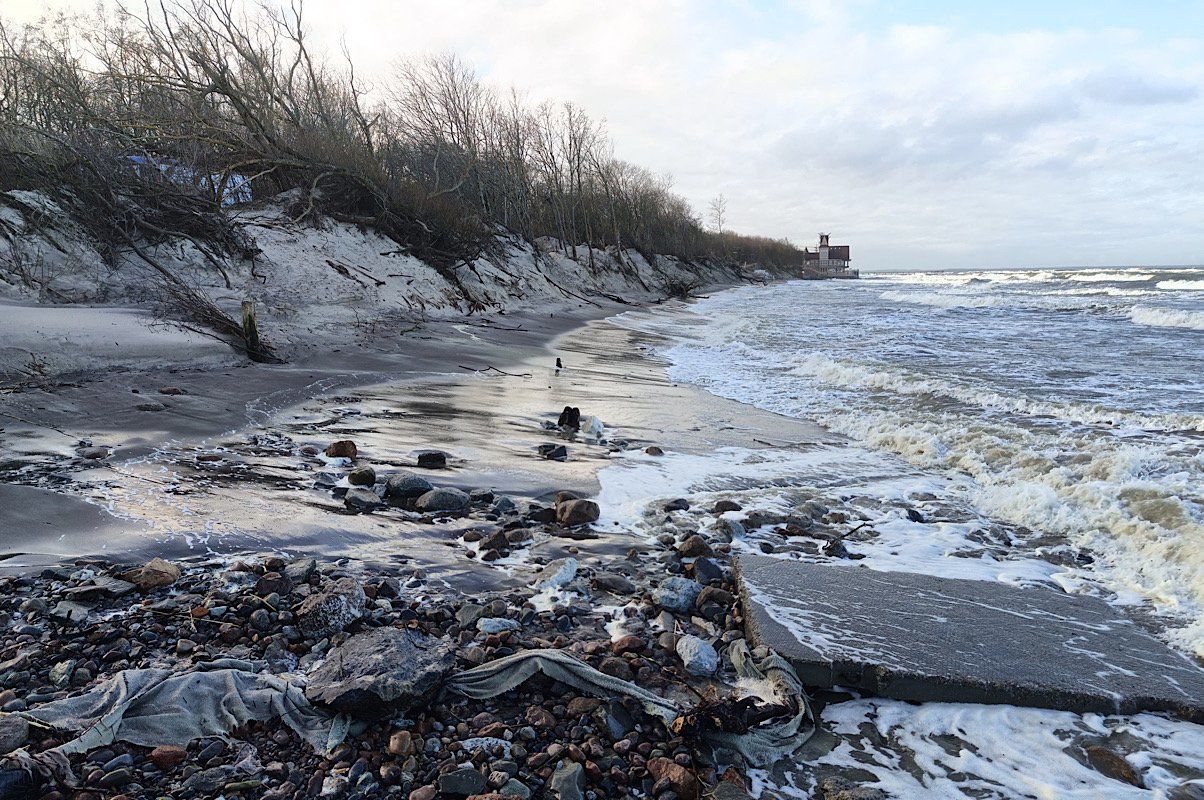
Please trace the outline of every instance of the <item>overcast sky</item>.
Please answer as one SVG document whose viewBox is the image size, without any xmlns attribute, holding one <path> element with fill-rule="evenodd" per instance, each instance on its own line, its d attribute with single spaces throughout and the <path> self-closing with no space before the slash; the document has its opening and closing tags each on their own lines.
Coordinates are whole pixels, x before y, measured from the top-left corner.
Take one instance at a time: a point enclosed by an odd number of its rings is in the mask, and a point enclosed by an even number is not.
<svg viewBox="0 0 1204 800">
<path fill-rule="evenodd" d="M 738 231 L 788 237 L 799 244 L 812 244 L 818 231 L 832 231 L 834 243 L 850 243 L 855 263 L 866 268 L 1204 263 L 1204 2 L 1169 0 L 1138 2 L 898 0 L 803 0 L 708 2 L 674 0 L 306 0 L 312 30 L 334 46 L 343 35 L 362 71 L 384 81 L 396 58 L 424 52 L 456 51 L 492 82 L 525 88 L 533 99 L 571 100 L 606 121 L 621 157 L 675 177 L 676 188 L 700 209 L 719 191 L 729 198 L 729 226 Z M 91 0 L 2 0 L 0 14 L 27 20 L 47 9 L 92 6 Z"/>
</svg>

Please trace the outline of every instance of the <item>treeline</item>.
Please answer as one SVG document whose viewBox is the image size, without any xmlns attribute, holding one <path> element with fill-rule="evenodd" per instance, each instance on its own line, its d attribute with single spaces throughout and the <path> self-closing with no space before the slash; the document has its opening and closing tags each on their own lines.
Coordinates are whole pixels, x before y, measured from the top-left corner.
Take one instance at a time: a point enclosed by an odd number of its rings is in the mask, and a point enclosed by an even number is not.
<svg viewBox="0 0 1204 800">
<path fill-rule="evenodd" d="M 802 255 L 789 242 L 708 230 L 666 179 L 616 158 L 605 128 L 571 103 L 528 105 L 518 93 L 498 93 L 452 56 L 403 64 L 391 80 L 368 91 L 346 53 L 337 65 L 312 51 L 301 6 L 262 6 L 250 15 L 239 11 L 234 0 L 186 0 L 145 12 L 0 28 L 0 190 L 38 188 L 76 206 L 99 240 L 117 249 L 169 237 L 188 237 L 220 267 L 221 257 L 247 248 L 219 211 L 223 204 L 273 198 L 287 192 L 289 211 L 298 222 L 321 216 L 373 227 L 454 279 L 458 267 L 492 253 L 503 230 L 530 240 L 551 236 L 575 256 L 578 246 L 607 249 L 774 267 L 798 264 Z"/>
</svg>

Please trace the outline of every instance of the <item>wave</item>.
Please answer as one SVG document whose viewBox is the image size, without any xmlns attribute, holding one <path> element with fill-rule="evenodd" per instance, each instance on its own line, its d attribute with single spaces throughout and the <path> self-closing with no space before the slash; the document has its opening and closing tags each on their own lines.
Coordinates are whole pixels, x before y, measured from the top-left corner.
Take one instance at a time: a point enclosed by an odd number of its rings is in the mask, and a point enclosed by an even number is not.
<svg viewBox="0 0 1204 800">
<path fill-rule="evenodd" d="M 924 294 L 916 292 L 886 291 L 881 294 L 879 298 L 899 302 L 903 302 L 945 308 L 978 308 L 993 307 L 1006 304 L 1001 302 L 1003 298 L 996 296 L 940 294 Z"/>
<path fill-rule="evenodd" d="M 1165 280 L 1157 283 L 1156 288 L 1164 290 L 1204 291 L 1204 280 Z"/>
<path fill-rule="evenodd" d="M 1142 306 L 1134 306 L 1131 311 L 1130 318 L 1133 323 L 1147 326 L 1181 328 L 1196 330 L 1204 330 L 1204 312 Z"/>
<path fill-rule="evenodd" d="M 1104 270 L 1100 271 L 1064 273 L 1064 279 L 1079 282 L 1139 282 L 1153 280 L 1155 275 L 1148 272 L 1136 272 L 1128 270 Z"/>
</svg>

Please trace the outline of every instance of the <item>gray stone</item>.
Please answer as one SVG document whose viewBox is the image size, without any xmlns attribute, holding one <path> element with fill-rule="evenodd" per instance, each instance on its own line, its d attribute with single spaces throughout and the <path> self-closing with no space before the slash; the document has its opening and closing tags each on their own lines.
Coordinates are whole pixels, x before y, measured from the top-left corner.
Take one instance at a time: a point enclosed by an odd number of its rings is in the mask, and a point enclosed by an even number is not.
<svg viewBox="0 0 1204 800">
<path fill-rule="evenodd" d="M 466 603 L 459 608 L 456 613 L 456 619 L 460 626 L 465 629 L 474 627 L 477 623 L 486 613 L 486 609 L 482 605 L 471 603 Z"/>
<path fill-rule="evenodd" d="M 531 795 L 531 790 L 524 784 L 516 778 L 510 778 L 498 791 L 499 794 L 508 797 L 516 797 L 522 800 L 527 800 Z"/>
<path fill-rule="evenodd" d="M 52 617 L 61 622 L 78 625 L 85 623 L 90 617 L 92 607 L 81 603 L 70 601 L 60 601 L 49 611 Z"/>
<path fill-rule="evenodd" d="M 197 772 L 184 781 L 182 788 L 185 793 L 199 794 L 205 796 L 212 796 L 224 787 L 233 773 L 233 768 L 229 766 L 219 766 Z"/>
<path fill-rule="evenodd" d="M 584 793 L 585 779 L 583 767 L 580 763 L 566 761 L 554 771 L 548 783 L 551 796 L 559 800 L 584 800 Z"/>
<path fill-rule="evenodd" d="M 51 667 L 48 676 L 51 684 L 57 687 L 61 688 L 69 684 L 75 669 L 77 662 L 75 659 L 68 659 L 57 663 Z"/>
<path fill-rule="evenodd" d="M 0 715 L 0 755 L 5 755 L 25 745 L 29 735 L 29 725 L 26 720 L 18 716 L 10 714 Z"/>
<path fill-rule="evenodd" d="M 355 487 L 348 489 L 344 497 L 345 507 L 361 512 L 370 512 L 383 506 L 384 504 L 380 497 L 373 490 L 360 487 Z"/>
<path fill-rule="evenodd" d="M 438 787 L 441 794 L 459 797 L 465 797 L 483 792 L 486 786 L 486 777 L 476 770 L 470 767 L 463 767 L 441 775 L 438 780 Z"/>
<path fill-rule="evenodd" d="M 700 676 L 711 675 L 717 671 L 719 664 L 719 657 L 714 647 L 708 642 L 696 636 L 686 635 L 677 640 L 676 651 L 682 660 L 684 667 L 689 673 Z"/>
<path fill-rule="evenodd" d="M 366 597 L 358 582 L 350 578 L 341 578 L 327 590 L 307 597 L 296 610 L 297 628 L 307 637 L 313 639 L 322 639 L 341 631 L 349 624 L 363 615 L 366 602 Z"/>
<path fill-rule="evenodd" d="M 461 490 L 449 487 L 444 487 L 431 490 L 418 497 L 415 506 L 417 510 L 424 512 L 449 511 L 461 511 L 467 509 L 470 503 L 469 496 Z"/>
<path fill-rule="evenodd" d="M 374 720 L 404 712 L 414 705 L 429 702 L 455 664 L 453 643 L 449 640 L 434 638 L 413 630 L 388 627 L 354 635 L 330 653 L 324 663 L 310 678 L 305 694 L 311 701 L 360 718 Z"/>
<path fill-rule="evenodd" d="M 385 496 L 392 500 L 401 500 L 419 497 L 432 490 L 432 486 L 428 480 L 423 477 L 410 472 L 403 471 L 390 475 L 387 479 L 385 485 Z"/>
<path fill-rule="evenodd" d="M 899 572 L 880 572 L 861 567 L 808 564 L 743 554 L 738 560 L 737 572 L 750 640 L 772 648 L 793 662 L 804 684 L 827 687 L 838 685 L 901 700 L 1000 703 L 1084 712 L 1132 714 L 1143 711 L 1167 711 L 1195 721 L 1204 720 L 1204 670 L 1183 654 L 1177 653 L 1100 599 L 1073 595 L 1046 588 L 1017 588 L 996 582 L 951 579 Z"/>
<path fill-rule="evenodd" d="M 479 631 L 486 634 L 491 634 L 498 633 L 509 630 L 518 630 L 521 626 L 516 620 L 495 617 L 493 618 L 482 618 L 477 621 L 476 626 Z"/>
<path fill-rule="evenodd" d="M 285 568 L 284 574 L 295 585 L 308 582 L 317 569 L 317 564 L 316 559 L 309 557 L 302 557 L 288 564 Z"/>
<path fill-rule="evenodd" d="M 573 527 L 574 526 L 589 524 L 598 520 L 600 516 L 600 508 L 594 501 L 581 499 L 570 499 L 556 504 L 556 521 L 562 525 Z"/>
<path fill-rule="evenodd" d="M 619 595 L 629 595 L 633 594 L 637 591 L 637 587 L 631 580 L 624 576 L 616 573 L 603 572 L 593 576 L 593 585 L 597 588 Z"/>
<path fill-rule="evenodd" d="M 347 477 L 348 482 L 353 486 L 364 486 L 369 487 L 374 485 L 376 481 L 376 471 L 370 466 L 365 465 L 354 468 L 348 472 Z"/>
<path fill-rule="evenodd" d="M 653 594 L 653 599 L 656 604 L 665 609 L 678 613 L 688 613 L 692 608 L 695 600 L 703 588 L 699 583 L 685 578 L 675 576 L 666 579 L 657 587 Z"/>
</svg>

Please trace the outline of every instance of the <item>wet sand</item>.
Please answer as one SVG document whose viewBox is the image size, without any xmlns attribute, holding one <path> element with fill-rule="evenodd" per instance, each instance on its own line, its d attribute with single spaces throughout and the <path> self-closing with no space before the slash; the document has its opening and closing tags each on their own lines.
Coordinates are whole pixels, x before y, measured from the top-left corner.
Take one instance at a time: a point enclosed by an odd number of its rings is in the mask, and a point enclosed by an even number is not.
<svg viewBox="0 0 1204 800">
<path fill-rule="evenodd" d="M 712 396 L 701 389 L 670 383 L 661 364 L 646 354 L 649 337 L 601 320 L 624 309 L 614 306 L 557 309 L 548 316 L 508 316 L 437 323 L 396 337 L 393 353 L 330 353 L 295 364 L 216 371 L 183 370 L 165 374 L 107 374 L 68 386 L 5 396 L 0 410 L 8 412 L 0 439 L 10 457 L 0 467 L 6 502 L 0 504 L 0 526 L 8 570 L 90 556 L 135 562 L 153 556 L 195 558 L 269 552 L 406 563 L 472 586 L 497 586 L 526 577 L 473 561 L 458 538 L 472 522 L 450 521 L 433 525 L 393 508 L 369 515 L 350 514 L 328 490 L 313 487 L 322 463 L 299 452 L 308 445 L 321 449 L 335 439 L 355 440 L 361 461 L 380 472 L 413 466 L 417 450 L 438 449 L 448 453 L 448 468 L 427 473 L 431 483 L 539 500 L 565 489 L 592 496 L 598 490 L 597 471 L 627 453 L 655 444 L 667 451 L 703 453 L 721 446 L 820 440 L 824 435 L 814 426 Z M 642 545 L 626 532 L 604 533 L 586 541 L 555 539 L 535 543 L 526 558 L 540 563 L 573 550 L 578 556 L 605 559 Z M 606 424 L 605 442 L 572 441 L 546 428 L 568 404 Z M 80 440 L 113 448 L 105 461 L 80 460 L 75 447 Z M 566 444 L 568 461 L 545 461 L 536 450 L 543 443 Z M 180 387 L 186 394 L 160 395 L 162 386 Z M 138 410 L 145 403 L 161 403 L 163 411 Z"/>
</svg>

